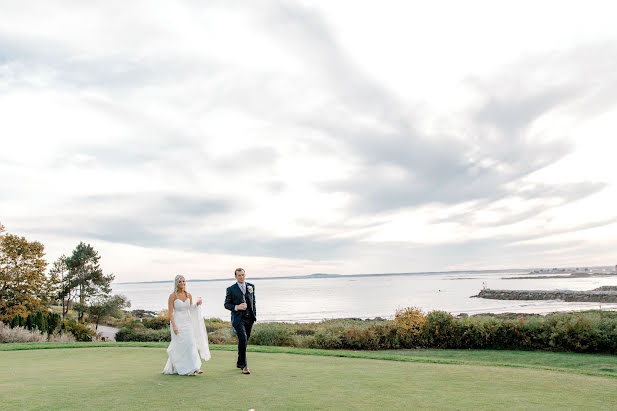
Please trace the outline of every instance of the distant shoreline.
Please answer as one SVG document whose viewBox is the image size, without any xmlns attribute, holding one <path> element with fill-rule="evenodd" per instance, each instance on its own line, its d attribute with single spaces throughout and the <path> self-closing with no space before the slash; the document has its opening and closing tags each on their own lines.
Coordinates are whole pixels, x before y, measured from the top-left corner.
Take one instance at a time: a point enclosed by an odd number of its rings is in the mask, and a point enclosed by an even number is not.
<svg viewBox="0 0 617 411">
<path fill-rule="evenodd" d="M 430 274 L 450 274 L 473 273 L 509 273 L 529 271 L 532 269 L 524 269 L 520 269 L 468 270 L 446 271 L 421 272 L 399 273 L 347 274 L 334 274 L 318 273 L 306 275 L 267 277 L 251 277 L 250 280 L 294 279 L 313 279 L 336 278 L 378 277 L 423 275 Z M 114 284 L 144 284 L 167 283 L 173 283 L 173 280 L 161 280 L 157 281 L 139 281 L 119 282 Z M 211 279 L 188 279 L 187 282 L 206 282 L 229 281 L 229 277 L 225 278 Z"/>
</svg>

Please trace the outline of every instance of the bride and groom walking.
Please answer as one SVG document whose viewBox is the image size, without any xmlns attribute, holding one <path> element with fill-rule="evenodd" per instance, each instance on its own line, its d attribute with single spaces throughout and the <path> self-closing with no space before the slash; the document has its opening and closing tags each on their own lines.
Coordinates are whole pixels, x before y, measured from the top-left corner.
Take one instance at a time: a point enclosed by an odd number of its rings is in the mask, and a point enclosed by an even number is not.
<svg viewBox="0 0 617 411">
<path fill-rule="evenodd" d="M 201 369 L 201 358 L 208 362 L 211 356 L 209 350 L 207 333 L 201 311 L 202 301 L 200 297 L 194 304 L 192 295 L 186 291 L 186 280 L 182 275 L 176 275 L 174 282 L 174 290 L 168 298 L 168 306 L 170 321 L 171 341 L 167 350 L 168 360 L 163 372 L 165 374 L 195 375 L 203 373 Z M 256 320 L 256 306 L 254 285 L 245 282 L 245 271 L 241 268 L 237 268 L 234 273 L 237 282 L 226 289 L 225 308 L 231 311 L 231 321 L 238 337 L 238 357 L 236 365 L 245 374 L 250 374 L 247 364 L 246 355 L 247 342 L 250 337 L 253 324 Z"/>
</svg>

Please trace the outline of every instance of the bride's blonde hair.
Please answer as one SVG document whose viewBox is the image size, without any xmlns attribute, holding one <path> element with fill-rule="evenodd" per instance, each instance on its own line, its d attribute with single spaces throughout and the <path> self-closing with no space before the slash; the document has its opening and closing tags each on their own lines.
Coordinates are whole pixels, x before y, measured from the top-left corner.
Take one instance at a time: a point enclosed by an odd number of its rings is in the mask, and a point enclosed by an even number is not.
<svg viewBox="0 0 617 411">
<path fill-rule="evenodd" d="M 180 280 L 180 279 L 184 279 L 184 276 L 182 275 L 176 275 L 174 281 L 174 293 L 176 296 L 177 298 L 178 284 Z M 185 285 L 184 291 L 186 294 L 186 283 Z"/>
</svg>

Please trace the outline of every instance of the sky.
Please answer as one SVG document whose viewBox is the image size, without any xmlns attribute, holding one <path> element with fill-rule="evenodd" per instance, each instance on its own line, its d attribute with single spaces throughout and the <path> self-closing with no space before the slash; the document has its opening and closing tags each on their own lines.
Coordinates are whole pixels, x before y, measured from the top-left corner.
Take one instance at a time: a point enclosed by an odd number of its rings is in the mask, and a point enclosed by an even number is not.
<svg viewBox="0 0 617 411">
<path fill-rule="evenodd" d="M 613 265 L 617 263 L 617 40 L 616 7 L 612 1 L 431 1 L 130 1 L 0 1 L 0 220 L 8 232 L 44 243 L 49 264 L 72 251 L 81 240 L 92 245 L 101 255 L 101 267 L 120 281 L 167 280 L 182 272 L 188 279 L 232 278 L 235 267 L 245 267 L 248 277 L 332 273 L 345 274 Z"/>
</svg>

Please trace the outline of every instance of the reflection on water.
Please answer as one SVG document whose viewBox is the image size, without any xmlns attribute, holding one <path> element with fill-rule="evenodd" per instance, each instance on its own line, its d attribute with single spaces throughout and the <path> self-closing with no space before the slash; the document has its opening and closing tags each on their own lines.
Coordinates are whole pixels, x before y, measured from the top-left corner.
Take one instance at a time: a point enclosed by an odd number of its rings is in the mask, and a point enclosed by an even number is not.
<svg viewBox="0 0 617 411">
<path fill-rule="evenodd" d="M 396 309 L 411 306 L 420 307 L 423 311 L 444 310 L 453 314 L 464 313 L 472 314 L 489 312 L 496 313 L 506 312 L 537 313 L 590 309 L 617 309 L 617 304 L 591 303 L 575 303 L 559 301 L 515 301 L 489 300 L 469 297 L 477 294 L 484 286 L 495 289 L 527 289 L 531 290 L 552 289 L 588 290 L 605 285 L 617 286 L 617 277 L 530 279 L 506 279 L 526 272 L 515 273 L 510 271 L 502 273 L 446 273 L 416 274 L 404 276 L 342 277 L 334 278 L 248 280 L 255 285 L 258 321 L 316 321 L 333 318 L 372 318 L 377 317 L 392 318 Z M 168 297 L 173 288 L 173 282 L 164 283 L 113 284 L 113 292 L 127 296 L 132 304 L 131 309 L 142 309 L 158 311 L 166 307 Z M 235 283 L 232 279 L 227 281 L 188 282 L 187 287 L 194 297 L 201 296 L 204 300 L 205 317 L 229 318 L 229 313 L 223 306 L 226 288 Z"/>
</svg>

